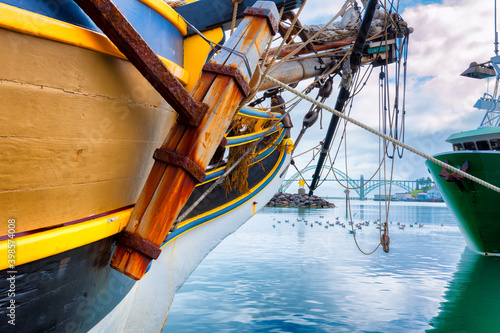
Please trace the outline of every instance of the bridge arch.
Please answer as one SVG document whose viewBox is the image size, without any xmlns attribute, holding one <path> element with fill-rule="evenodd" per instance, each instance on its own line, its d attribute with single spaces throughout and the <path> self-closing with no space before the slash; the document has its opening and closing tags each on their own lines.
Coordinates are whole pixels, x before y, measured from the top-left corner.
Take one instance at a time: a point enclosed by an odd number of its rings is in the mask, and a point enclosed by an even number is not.
<svg viewBox="0 0 500 333">
<path fill-rule="evenodd" d="M 353 179 L 349 177 L 342 171 L 334 167 L 328 165 L 324 165 L 323 170 L 330 172 L 332 169 L 338 175 L 337 178 L 340 181 L 347 181 L 350 187 L 355 188 L 354 190 L 362 200 L 366 195 L 381 186 L 389 185 L 391 181 L 387 180 L 374 180 L 366 181 L 363 179 Z M 291 186 L 293 182 L 297 182 L 301 179 L 300 174 L 304 175 L 306 172 L 317 169 L 315 164 L 314 166 L 310 166 L 301 171 L 294 174 L 289 178 L 283 181 L 286 185 L 279 190 L 282 192 L 286 191 Z M 401 180 L 392 180 L 392 184 L 392 185 L 403 189 L 409 193 L 417 188 L 417 181 Z M 325 179 L 325 181 L 337 181 L 332 177 L 334 179 Z M 361 188 L 356 188 L 365 183 L 367 184 Z M 304 179 L 309 183 L 313 180 L 310 179 Z"/>
<path fill-rule="evenodd" d="M 333 168 L 328 165 L 324 165 L 322 169 L 328 172 L 332 170 L 337 174 L 341 174 L 341 177 L 337 177 L 339 181 L 346 181 L 347 180 L 350 187 L 357 187 L 359 186 L 356 180 L 350 178 L 342 171 L 334 167 Z M 292 183 L 296 181 L 298 182 L 301 178 L 299 177 L 300 173 L 304 174 L 308 171 L 317 169 L 315 164 L 314 166 L 310 166 L 306 168 L 299 173 L 298 171 L 288 179 L 284 181 L 286 185 L 279 190 L 282 192 L 286 191 L 290 187 Z M 360 196 L 360 189 L 354 189 Z M 336 179 L 326 179 L 326 181 L 336 181 Z M 310 183 L 311 179 L 305 179 L 307 181 Z"/>
</svg>

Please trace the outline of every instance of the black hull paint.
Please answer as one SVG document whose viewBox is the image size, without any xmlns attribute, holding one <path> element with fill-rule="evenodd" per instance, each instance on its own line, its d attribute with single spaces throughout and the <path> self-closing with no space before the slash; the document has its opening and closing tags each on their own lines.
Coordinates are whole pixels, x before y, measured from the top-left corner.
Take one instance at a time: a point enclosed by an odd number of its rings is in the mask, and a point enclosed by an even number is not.
<svg viewBox="0 0 500 333">
<path fill-rule="evenodd" d="M 109 263 L 113 248 L 113 236 L 105 239 L 56 255 L 16 267 L 15 292 L 15 327 L 8 323 L 7 308 L 11 298 L 7 298 L 10 284 L 6 277 L 0 280 L 0 292 L 2 296 L 0 300 L 0 332 L 87 332 L 118 304 L 134 285 L 135 281 L 128 277 L 110 268 Z M 5 269 L 0 276 L 10 276 Z"/>
</svg>

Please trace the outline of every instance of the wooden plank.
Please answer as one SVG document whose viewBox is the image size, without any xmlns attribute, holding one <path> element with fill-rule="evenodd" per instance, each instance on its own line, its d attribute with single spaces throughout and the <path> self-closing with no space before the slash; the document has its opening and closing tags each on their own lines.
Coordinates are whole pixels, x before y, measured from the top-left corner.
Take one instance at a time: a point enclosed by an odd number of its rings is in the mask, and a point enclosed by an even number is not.
<svg viewBox="0 0 500 333">
<path fill-rule="evenodd" d="M 193 88 L 193 97 L 202 99 L 208 106 L 208 110 L 202 119 L 198 127 L 187 127 L 178 123 L 174 127 L 162 147 L 188 157 L 203 169 L 205 169 L 231 122 L 237 107 L 244 96 L 243 92 L 233 77 L 218 74 L 214 79 L 204 73 L 198 84 Z M 186 170 L 173 165 L 167 165 L 163 172 L 162 168 L 157 165 L 163 162 L 156 162 L 145 186 L 132 217 L 125 231 L 138 234 L 142 238 L 158 246 L 162 243 L 179 213 L 191 194 L 197 182 Z M 252 17 L 244 20 L 248 26 L 239 28 L 247 33 L 243 36 L 233 35 L 227 43 L 237 46 L 236 52 L 244 51 L 250 54 L 248 61 L 250 72 L 254 71 L 261 52 L 271 37 L 271 30 L 266 21 L 258 17 Z M 141 278 L 152 259 L 138 251 L 118 244 L 112 262 L 112 267 L 135 279 Z M 223 49 L 216 58 L 218 63 L 231 65 L 240 69 L 246 68 L 245 59 L 239 56 L 234 57 L 234 52 Z M 278 14 L 273 3 L 257 2 L 256 7 L 263 4 L 269 6 L 276 18 Z M 206 84 L 206 79 L 214 81 L 211 85 Z M 146 203 L 145 197 L 151 197 L 151 201 Z M 154 183 L 160 178 L 159 183 Z"/>
<path fill-rule="evenodd" d="M 81 94 L 98 95 L 106 98 L 128 100 L 137 103 L 144 103 L 155 106 L 165 103 L 162 97 L 134 67 L 129 61 L 71 45 L 6 30 L 2 30 L 0 37 L 0 44 L 5 51 L 0 53 L 0 79 L 15 82 L 34 85 L 40 88 L 52 88 Z"/>
<path fill-rule="evenodd" d="M 173 124 L 177 115 L 165 102 L 159 106 L 132 100 L 115 98 L 102 95 L 96 95 L 7 81 L 0 81 L 0 98 L 2 106 L 0 110 L 0 133 L 4 136 L 43 139 L 41 138 L 65 139 L 97 142 L 96 140 L 150 141 L 158 142 L 159 146 Z M 153 99 L 151 103 L 161 101 L 161 97 Z M 24 121 L 16 121 L 12 119 L 13 115 Z"/>
<path fill-rule="evenodd" d="M 153 163 L 152 154 L 157 147 L 158 142 L 141 142 L 106 140 L 100 140 L 94 144 L 84 140 L 62 140 L 55 138 L 31 138 L 1 137 L 0 142 L 0 149 L 2 156 L 0 163 L 1 186 L 0 192 L 9 191 L 20 191 L 41 188 L 66 186 L 128 178 L 146 177 Z"/>
<path fill-rule="evenodd" d="M 252 25 L 246 32 L 245 36 L 241 39 L 237 45 L 239 52 L 245 54 L 248 63 L 253 63 L 259 60 L 264 48 L 266 47 L 266 44 L 262 45 L 257 45 L 253 44 L 256 39 L 261 39 L 267 32 L 265 18 L 255 17 L 254 20 L 259 22 L 259 25 Z M 223 60 L 216 56 L 213 61 L 215 63 L 224 64 L 233 67 L 242 62 L 242 58 L 239 54 L 233 53 Z M 249 82 L 253 73 L 249 73 L 244 61 L 243 60 L 243 65 L 239 68 L 246 80 Z"/>
<path fill-rule="evenodd" d="M 47 187 L 17 191 L 0 192 L 0 219 L 6 220 L 14 218 L 16 222 L 16 233 L 51 227 L 97 214 L 134 204 L 146 178 L 145 174 L 143 177 L 117 179 L 113 180 L 51 187 Z M 3 222 L 0 226 L 0 235 L 7 235 L 7 224 Z"/>
</svg>

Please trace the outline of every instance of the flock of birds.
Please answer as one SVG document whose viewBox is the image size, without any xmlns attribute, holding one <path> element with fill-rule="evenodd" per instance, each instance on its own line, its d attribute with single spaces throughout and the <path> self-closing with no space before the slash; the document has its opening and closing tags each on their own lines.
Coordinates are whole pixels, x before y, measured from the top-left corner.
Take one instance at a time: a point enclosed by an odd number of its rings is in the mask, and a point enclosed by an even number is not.
<svg viewBox="0 0 500 333">
<path fill-rule="evenodd" d="M 336 225 L 340 227 L 345 228 L 346 224 L 340 221 L 338 216 L 333 223 L 328 220 L 324 221 L 315 220 L 314 222 L 310 222 L 304 218 L 297 218 L 295 223 L 293 220 L 291 224 L 294 228 L 296 223 L 305 223 L 305 225 L 310 225 L 311 229 L 316 223 L 319 226 L 324 226 L 324 228 L 334 227 Z M 380 230 L 384 223 L 381 223 L 379 219 L 372 222 L 367 221 L 356 223 L 354 224 L 354 228 L 350 227 L 349 233 L 355 233 L 356 231 L 368 226 L 372 223 L 377 226 L 375 227 Z M 404 230 L 406 228 L 406 224 L 398 222 L 396 224 L 400 230 Z M 408 225 L 412 228 L 417 225 L 420 228 L 424 227 L 424 224 L 416 222 Z M 283 222 L 274 218 L 273 218 L 273 222 L 280 224 Z M 353 225 L 354 221 L 347 221 L 348 225 Z M 290 220 L 284 220 L 284 223 L 290 224 Z M 276 224 L 273 224 L 272 227 L 276 229 Z M 324 216 L 320 215 L 319 218 L 324 218 Z M 393 224 L 392 220 L 388 223 Z M 440 225 L 443 226 L 443 224 Z"/>
</svg>

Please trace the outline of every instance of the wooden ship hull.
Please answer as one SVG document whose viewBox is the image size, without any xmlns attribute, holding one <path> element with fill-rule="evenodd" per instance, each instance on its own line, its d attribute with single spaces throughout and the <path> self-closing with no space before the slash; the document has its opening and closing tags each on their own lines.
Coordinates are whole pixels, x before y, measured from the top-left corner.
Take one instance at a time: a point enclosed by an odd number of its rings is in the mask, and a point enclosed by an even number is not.
<svg viewBox="0 0 500 333">
<path fill-rule="evenodd" d="M 196 208 L 203 213 L 194 212 L 173 231 L 161 247 L 162 253 L 140 281 L 135 281 L 110 267 L 109 262 L 113 252 L 115 237 L 111 236 L 78 247 L 17 266 L 15 290 L 17 329 L 22 332 L 55 331 L 81 331 L 110 332 L 160 331 L 163 326 L 175 294 L 192 272 L 211 250 L 217 246 L 225 237 L 236 230 L 266 204 L 282 183 L 280 175 L 289 161 L 288 150 L 275 147 L 262 152 L 249 169 L 249 192 L 239 195 L 232 193 L 226 196 L 223 186 L 219 186 Z M 66 228 L 58 228 L 19 238 L 19 249 L 52 244 L 58 246 L 72 238 L 79 238 L 114 223 L 122 224 L 129 219 L 132 208 L 127 208 L 86 221 L 79 222 Z M 217 179 L 217 169 L 209 181 L 196 190 L 201 193 Z M 10 280 L 1 281 L 2 292 L 10 289 Z M 2 321 L 2 331 L 10 329 L 8 322 Z M 1 272 L 9 277 L 9 268 Z M 199 193 L 194 193 L 190 200 L 196 199 Z"/>
<path fill-rule="evenodd" d="M 282 126 L 267 132 L 270 118 L 279 119 L 279 114 L 245 109 L 233 119 L 252 123 L 256 132 L 225 136 L 226 148 L 249 145 L 263 135 L 268 137 L 255 148 L 248 163 L 248 190 L 242 193 L 221 183 L 181 221 L 173 226 L 158 246 L 162 253 L 144 275 L 135 279 L 112 268 L 109 263 L 117 246 L 117 236 L 125 229 L 156 160 L 152 158 L 179 121 L 176 110 L 121 51 L 105 36 L 75 2 L 54 1 L 51 5 L 36 1 L 0 1 L 0 96 L 1 100 L 0 173 L 0 244 L 2 276 L 11 277 L 0 282 L 0 313 L 2 317 L 0 331 L 32 332 L 49 331 L 161 331 L 175 293 L 205 256 L 221 241 L 262 208 L 278 189 L 282 180 L 280 176 L 289 161 L 292 142 L 284 138 L 285 130 Z M 213 49 L 199 35 L 188 36 L 186 24 L 178 14 L 161 1 L 140 1 L 116 0 L 116 4 L 175 78 L 188 91 L 193 91 L 202 73 L 202 68 Z M 186 209 L 224 173 L 226 166 L 206 166 L 206 178 L 192 191 L 185 194 Z M 265 18 L 250 17 L 258 35 L 251 36 L 249 44 L 260 53 L 271 34 Z M 217 27 L 203 32 L 206 37 L 217 43 L 223 40 L 223 29 Z M 209 141 L 214 148 L 207 150 L 207 163 L 222 139 L 216 136 Z M 218 130 L 223 136 L 230 121 Z M 249 82 L 251 73 L 242 76 Z M 236 99 L 232 103 L 236 107 L 240 100 Z M 228 113 L 227 120 L 232 121 L 232 114 Z"/>
<path fill-rule="evenodd" d="M 293 145 L 287 132 L 289 127 L 279 101 L 274 106 L 280 113 L 242 107 L 258 81 L 261 90 L 274 88 L 269 76 L 260 78 L 258 64 L 268 66 L 264 53 L 276 32 L 287 40 L 286 26 L 279 21 L 279 9 L 291 22 L 301 1 L 287 0 L 259 1 L 243 0 L 238 7 L 233 2 L 191 1 L 175 10 L 161 0 L 54 0 L 49 3 L 33 0 L 0 0 L 0 99 L 0 208 L 0 271 L 7 279 L 0 280 L 0 316 L 8 319 L 0 322 L 0 331 L 33 332 L 45 331 L 104 332 L 161 331 L 175 293 L 205 256 L 226 237 L 262 208 L 279 188 L 290 162 Z M 310 38 L 303 32 L 298 34 L 304 43 L 289 43 L 280 56 L 307 52 L 312 56 L 282 60 L 282 69 L 271 72 L 273 77 L 289 84 L 320 75 L 340 75 L 353 38 L 313 46 Z M 381 50 L 383 34 L 376 32 L 364 46 L 376 1 L 370 0 L 371 13 L 354 44 L 356 55 L 355 67 L 367 63 L 382 65 L 393 62 L 397 57 L 395 47 L 399 32 L 393 31 Z M 232 19 L 235 6 L 237 29 L 226 41 L 223 31 Z M 346 84 L 338 95 L 346 97 L 348 79 Z M 317 54 L 330 48 L 337 48 L 334 52 Z M 280 50 L 269 49 L 268 56 Z"/>
</svg>

